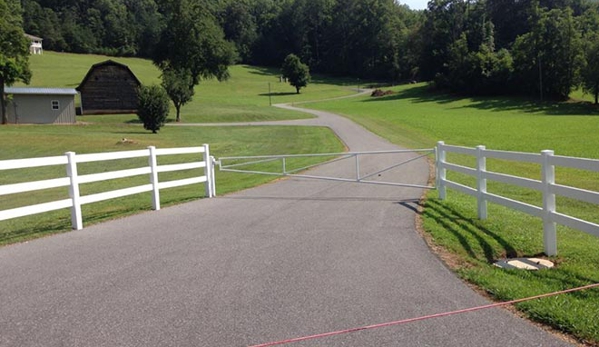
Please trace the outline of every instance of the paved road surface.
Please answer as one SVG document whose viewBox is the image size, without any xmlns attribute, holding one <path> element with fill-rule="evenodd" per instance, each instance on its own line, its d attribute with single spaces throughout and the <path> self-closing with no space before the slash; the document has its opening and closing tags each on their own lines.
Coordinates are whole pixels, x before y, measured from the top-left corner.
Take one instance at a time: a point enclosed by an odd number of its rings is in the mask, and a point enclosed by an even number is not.
<svg viewBox="0 0 599 347">
<path fill-rule="evenodd" d="M 0 346 L 207 346 L 243 346 L 466 308 L 489 303 L 458 280 L 431 252 L 414 229 L 415 203 L 422 193 L 417 189 L 295 179 L 286 179 L 228 196 L 202 200 L 92 226 L 83 230 L 0 248 Z M 287 346 L 378 346 L 564 346 L 568 344 L 501 309 L 483 311 L 296 343 Z M 323 112 L 315 112 L 320 119 L 294 121 L 301 124 L 315 123 L 332 127 L 352 151 L 390 149 L 396 147 L 343 118 Z M 428 175 L 427 165 L 423 160 L 382 175 L 379 179 L 424 184 Z M 354 162 L 344 161 L 313 170 L 315 174 L 350 176 Z M 363 174 L 401 159 L 396 155 L 380 158 L 362 158 Z"/>
</svg>

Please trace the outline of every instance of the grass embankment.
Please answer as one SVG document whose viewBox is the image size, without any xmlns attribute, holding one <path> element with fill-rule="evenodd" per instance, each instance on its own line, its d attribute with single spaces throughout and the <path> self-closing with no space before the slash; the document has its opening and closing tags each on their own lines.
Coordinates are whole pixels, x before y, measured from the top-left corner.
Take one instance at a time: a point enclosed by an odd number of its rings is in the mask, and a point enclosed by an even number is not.
<svg viewBox="0 0 599 347">
<path fill-rule="evenodd" d="M 0 153 L 0 160 L 61 155 L 66 152 L 89 153 L 141 149 L 153 145 L 159 148 L 197 146 L 207 143 L 211 145 L 211 154 L 217 157 L 248 155 L 299 153 L 340 152 L 344 147 L 329 129 L 310 127 L 177 127 L 166 125 L 156 136 L 145 130 L 136 121 L 136 115 L 79 116 L 80 125 L 36 125 L 0 126 L 0 144 L 4 150 Z M 268 106 L 268 82 L 271 82 L 272 102 L 291 102 L 333 97 L 352 93 L 342 80 L 328 80 L 319 78 L 299 95 L 293 93 L 294 87 L 278 82 L 278 70 L 234 65 L 231 69 L 231 78 L 228 82 L 206 81 L 197 87 L 194 101 L 183 107 L 183 121 L 188 122 L 239 122 L 301 118 L 306 116 Z M 33 72 L 32 87 L 77 87 L 91 65 L 110 58 L 103 56 L 81 55 L 46 52 L 41 56 L 31 56 L 31 67 Z M 44 235 L 67 231 L 71 228 L 69 211 L 64 210 L 0 222 L 0 245 L 27 240 Z M 84 225 L 151 209 L 150 194 L 141 194 L 83 206 Z M 37 192 L 0 196 L 0 210 L 68 198 L 67 188 L 60 188 Z M 0 185 L 63 177 L 65 167 L 44 168 L 2 171 L 0 175 Z M 221 194 L 261 184 L 274 179 L 270 177 L 217 172 L 217 192 Z M 130 58 L 111 58 L 128 65 L 144 84 L 159 83 L 159 72 L 148 60 Z M 162 206 L 199 198 L 204 195 L 203 185 L 194 185 L 161 191 Z M 84 195 L 147 183 L 147 176 L 84 185 L 81 190 Z M 142 159 L 80 165 L 79 174 L 117 170 L 145 165 Z M 201 174 L 199 170 L 186 172 L 161 174 L 161 181 Z M 297 168 L 315 162 L 311 161 L 296 161 Z M 160 164 L 180 159 L 165 157 Z M 126 138 L 133 143 L 121 144 L 121 138 Z"/>
<path fill-rule="evenodd" d="M 489 149 L 530 152 L 552 149 L 558 155 L 599 158 L 599 111 L 586 103 L 538 103 L 532 100 L 508 98 L 463 98 L 448 94 L 430 92 L 425 85 L 411 85 L 392 88 L 397 94 L 379 98 L 366 97 L 310 104 L 309 107 L 340 113 L 398 144 L 412 148 L 431 148 L 440 140 L 453 145 L 469 146 L 484 145 Z M 509 300 L 599 282 L 599 238 L 564 227 L 558 227 L 558 256 L 552 259 L 557 265 L 555 269 L 533 272 L 500 269 L 493 266 L 493 261 L 504 257 L 535 256 L 543 252 L 542 224 L 539 219 L 489 203 L 489 219 L 482 221 L 477 219 L 475 199 L 449 189 L 447 201 L 438 201 L 436 191 L 429 192 L 422 215 L 425 230 L 429 233 L 433 242 L 451 253 L 457 274 L 479 286 L 498 300 Z M 599 345 L 599 289 L 522 303 L 517 305 L 527 316 L 552 326 L 592 345 Z M 599 174 L 558 168 L 556 175 L 558 183 L 599 191 Z M 540 179 L 540 166 L 488 159 L 487 166 L 489 170 Z M 599 223 L 599 206 L 557 198 L 558 211 Z M 514 186 L 490 183 L 487 191 L 540 206 L 540 193 Z M 448 157 L 449 161 L 473 167 L 474 160 L 455 155 Z M 473 186 L 475 181 L 462 175 L 450 174 L 447 178 Z"/>
</svg>

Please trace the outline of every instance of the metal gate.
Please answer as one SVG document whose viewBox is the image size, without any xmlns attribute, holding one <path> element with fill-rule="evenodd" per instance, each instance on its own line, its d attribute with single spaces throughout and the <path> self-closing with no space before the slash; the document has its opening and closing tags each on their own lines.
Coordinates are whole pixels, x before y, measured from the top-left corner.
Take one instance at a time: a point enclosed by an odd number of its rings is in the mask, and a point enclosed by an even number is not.
<svg viewBox="0 0 599 347">
<path fill-rule="evenodd" d="M 373 177 L 378 177 L 383 173 L 415 161 L 435 153 L 435 148 L 430 149 L 398 150 L 353 152 L 309 154 L 277 155 L 249 156 L 223 157 L 219 158 L 216 162 L 220 171 L 253 174 L 294 177 L 334 181 L 381 185 L 408 187 L 430 189 L 434 189 L 435 186 L 413 184 L 397 182 L 390 182 L 378 180 L 372 180 Z M 390 165 L 365 174 L 361 173 L 360 156 L 399 154 L 401 153 L 416 153 L 417 155 Z M 352 178 L 342 177 L 334 177 L 305 174 L 300 173 L 312 168 L 338 162 L 344 160 L 354 160 L 355 171 Z M 317 163 L 302 166 L 298 167 L 289 165 L 289 161 L 298 159 L 299 158 L 325 158 Z M 260 166 L 268 165 L 271 170 L 260 169 Z"/>
</svg>

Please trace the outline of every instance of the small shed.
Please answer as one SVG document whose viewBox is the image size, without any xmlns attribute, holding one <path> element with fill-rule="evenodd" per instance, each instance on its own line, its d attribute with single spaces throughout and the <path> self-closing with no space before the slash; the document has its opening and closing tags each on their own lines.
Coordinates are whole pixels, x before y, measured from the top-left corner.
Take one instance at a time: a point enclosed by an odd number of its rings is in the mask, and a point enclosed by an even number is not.
<svg viewBox="0 0 599 347">
<path fill-rule="evenodd" d="M 14 124 L 72 124 L 76 122 L 75 103 L 75 97 L 78 92 L 74 89 L 50 88 L 5 87 L 5 94 L 12 96 L 7 105 L 8 122 Z"/>
<path fill-rule="evenodd" d="M 79 86 L 76 89 L 81 93 L 81 108 L 82 114 L 104 114 L 127 113 L 133 113 L 137 112 L 137 90 L 142 84 L 128 67 L 129 66 L 110 60 L 95 64 L 90 69 Z"/>
<path fill-rule="evenodd" d="M 43 49 L 42 44 L 43 39 L 29 34 L 25 34 L 26 37 L 31 41 L 30 48 L 30 54 L 41 54 L 43 53 Z"/>
</svg>

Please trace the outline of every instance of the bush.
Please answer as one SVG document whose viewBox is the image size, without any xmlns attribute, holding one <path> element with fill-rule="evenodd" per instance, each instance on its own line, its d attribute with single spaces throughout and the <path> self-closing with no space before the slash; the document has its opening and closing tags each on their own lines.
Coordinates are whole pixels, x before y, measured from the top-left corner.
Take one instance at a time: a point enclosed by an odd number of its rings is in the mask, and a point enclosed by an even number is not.
<svg viewBox="0 0 599 347">
<path fill-rule="evenodd" d="M 155 133 L 163 126 L 167 118 L 169 111 L 169 98 L 165 90 L 160 86 L 155 85 L 147 87 L 142 85 L 138 91 L 138 109 L 137 113 L 138 117 L 143 123 L 146 130 L 150 130 Z"/>
</svg>

